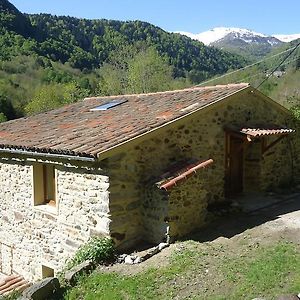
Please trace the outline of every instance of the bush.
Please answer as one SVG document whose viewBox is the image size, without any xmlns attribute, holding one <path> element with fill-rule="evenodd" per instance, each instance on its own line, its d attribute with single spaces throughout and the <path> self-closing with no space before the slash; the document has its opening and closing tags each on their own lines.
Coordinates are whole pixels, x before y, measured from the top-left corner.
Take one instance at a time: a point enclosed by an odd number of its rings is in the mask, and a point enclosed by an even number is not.
<svg viewBox="0 0 300 300">
<path fill-rule="evenodd" d="M 4 113 L 0 112 L 0 123 L 7 121 L 7 118 Z"/>
<path fill-rule="evenodd" d="M 300 108 L 299 106 L 295 106 L 290 109 L 294 117 L 298 120 L 300 120 Z"/>
<path fill-rule="evenodd" d="M 114 245 L 112 239 L 106 238 L 92 237 L 89 241 L 78 249 L 75 255 L 67 264 L 67 270 L 87 260 L 89 260 L 95 263 L 104 263 L 112 260 L 114 256 Z"/>
<path fill-rule="evenodd" d="M 0 298 L 0 299 L 7 300 L 15 300 L 20 299 L 21 294 L 20 293 L 19 291 L 14 290 L 13 292 L 6 296 L 3 296 L 3 298 Z"/>
</svg>

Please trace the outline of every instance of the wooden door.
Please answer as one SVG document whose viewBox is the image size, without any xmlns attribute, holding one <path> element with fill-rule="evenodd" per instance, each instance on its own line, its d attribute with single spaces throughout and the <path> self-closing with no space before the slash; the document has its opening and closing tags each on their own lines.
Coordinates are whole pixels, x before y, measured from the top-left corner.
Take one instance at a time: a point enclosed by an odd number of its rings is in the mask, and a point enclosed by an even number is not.
<svg viewBox="0 0 300 300">
<path fill-rule="evenodd" d="M 235 136 L 230 135 L 228 139 L 229 144 L 228 149 L 227 157 L 228 161 L 226 176 L 226 196 L 230 197 L 235 196 L 239 194 L 243 191 L 243 155 L 244 157 L 243 148 L 243 139 Z"/>
</svg>

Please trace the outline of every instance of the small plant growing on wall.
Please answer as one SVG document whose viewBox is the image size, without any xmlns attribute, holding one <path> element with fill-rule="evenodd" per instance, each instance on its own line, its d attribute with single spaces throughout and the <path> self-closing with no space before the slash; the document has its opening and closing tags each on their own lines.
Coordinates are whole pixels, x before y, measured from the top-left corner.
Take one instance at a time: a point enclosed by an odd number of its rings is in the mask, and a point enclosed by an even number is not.
<svg viewBox="0 0 300 300">
<path fill-rule="evenodd" d="M 13 291 L 12 293 L 6 296 L 2 296 L 2 298 L 0 295 L 0 299 L 7 300 L 16 300 L 20 298 L 20 292 L 16 291 Z"/>
<path fill-rule="evenodd" d="M 108 238 L 91 237 L 88 242 L 80 247 L 75 254 L 75 255 L 67 264 L 67 270 L 87 260 L 89 260 L 96 264 L 105 263 L 110 261 L 114 258 L 114 254 L 115 250 L 113 240 Z"/>
</svg>

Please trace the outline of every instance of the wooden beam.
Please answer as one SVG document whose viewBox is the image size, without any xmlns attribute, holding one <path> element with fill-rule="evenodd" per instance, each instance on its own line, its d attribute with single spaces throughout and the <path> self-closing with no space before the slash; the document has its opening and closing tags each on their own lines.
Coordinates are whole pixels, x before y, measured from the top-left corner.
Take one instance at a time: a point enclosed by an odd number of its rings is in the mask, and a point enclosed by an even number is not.
<svg viewBox="0 0 300 300">
<path fill-rule="evenodd" d="M 252 141 L 251 140 L 249 141 L 246 137 L 245 139 L 244 137 L 243 142 L 237 150 L 239 151 L 237 152 L 241 152 L 242 150 L 246 150 L 246 149 L 248 146 Z"/>
<path fill-rule="evenodd" d="M 226 147 L 228 155 L 229 157 L 230 149 L 230 137 L 233 136 L 241 139 L 243 142 L 239 148 L 237 149 L 238 151 L 239 152 L 246 149 L 251 142 L 253 142 L 253 139 L 249 137 L 242 133 L 241 134 L 230 131 L 225 131 L 226 139 L 227 143 Z"/>
<path fill-rule="evenodd" d="M 268 145 L 267 145 L 265 141 L 263 142 L 262 149 L 262 154 L 263 154 L 279 142 L 286 136 L 288 135 L 282 135 L 274 141 Z"/>
</svg>

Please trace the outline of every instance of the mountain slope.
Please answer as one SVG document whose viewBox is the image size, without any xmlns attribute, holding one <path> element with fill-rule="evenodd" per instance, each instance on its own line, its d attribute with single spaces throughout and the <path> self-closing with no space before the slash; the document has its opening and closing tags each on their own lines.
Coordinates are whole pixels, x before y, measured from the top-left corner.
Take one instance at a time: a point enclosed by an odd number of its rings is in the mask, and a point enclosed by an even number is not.
<svg viewBox="0 0 300 300">
<path fill-rule="evenodd" d="M 281 41 L 274 37 L 267 36 L 247 30 L 238 30 L 227 33 L 224 37 L 213 42 L 210 44 L 216 47 L 227 50 L 231 52 L 241 54 L 247 57 L 260 58 L 264 57 L 266 55 L 271 52 L 273 48 L 280 46 L 282 43 Z"/>
<path fill-rule="evenodd" d="M 247 43 L 254 43 L 252 42 L 260 43 L 262 42 L 272 44 L 270 45 L 280 44 L 280 40 L 271 36 L 264 35 L 264 34 L 245 29 L 233 27 L 217 27 L 207 31 L 198 34 L 194 34 L 186 32 L 178 32 L 180 33 L 202 42 L 206 45 L 212 45 L 217 42 L 225 38 L 229 35 L 230 38 L 240 39 Z"/>
<path fill-rule="evenodd" d="M 281 45 L 285 42 L 291 41 L 297 38 L 300 34 L 290 35 L 278 35 L 270 36 L 260 33 L 259 33 L 246 29 L 237 28 L 233 27 L 229 28 L 225 27 L 218 27 L 198 34 L 194 34 L 186 32 L 178 32 L 184 35 L 188 36 L 193 39 L 201 41 L 207 45 L 214 46 L 221 49 L 225 49 L 233 53 L 241 54 L 242 55 L 254 59 L 261 58 L 272 51 L 275 48 Z"/>
<path fill-rule="evenodd" d="M 0 0 L 0 122 L 22 116 L 26 113 L 32 113 L 53 108 L 68 103 L 74 102 L 89 95 L 105 95 L 140 92 L 136 87 L 142 80 L 142 76 L 146 76 L 147 83 L 152 82 L 146 87 L 150 92 L 168 89 L 176 89 L 197 83 L 211 77 L 240 67 L 245 64 L 245 58 L 211 47 L 207 47 L 202 43 L 181 35 L 167 32 L 151 24 L 139 21 L 125 22 L 110 20 L 91 20 L 62 16 L 58 17 L 47 14 L 31 15 L 23 14 L 7 0 Z"/>
<path fill-rule="evenodd" d="M 278 34 L 272 35 L 276 38 L 283 42 L 289 42 L 293 41 L 297 39 L 300 39 L 300 33 L 298 34 L 294 34 L 288 35 Z"/>
<path fill-rule="evenodd" d="M 26 17 L 13 5 L 8 1 L 6 0 L 0 0 L 0 29 L 2 30 L 4 29 L 12 31 L 25 37 L 29 37 L 33 32 L 33 29 L 31 24 L 27 17 Z"/>
<path fill-rule="evenodd" d="M 88 20 L 69 17 L 59 17 L 47 15 L 31 15 L 30 20 L 36 26 L 41 42 L 41 55 L 49 55 L 64 62 L 69 60 L 76 67 L 80 68 L 97 66 L 108 60 L 111 52 L 117 50 L 125 45 L 130 45 L 143 42 L 148 46 L 153 46 L 158 50 L 161 55 L 166 55 L 171 63 L 175 68 L 177 76 L 184 76 L 185 72 L 193 70 L 207 72 L 213 74 L 226 72 L 230 68 L 234 68 L 241 65 L 241 60 L 227 53 L 211 48 L 206 47 L 201 43 L 194 41 L 182 36 L 166 32 L 160 28 L 146 22 L 136 21 L 125 22 L 110 20 Z M 65 49 L 65 44 L 72 48 L 71 52 Z"/>
<path fill-rule="evenodd" d="M 205 78 L 217 74 L 223 73 L 230 69 L 239 67 L 245 62 L 242 58 L 220 50 L 206 46 L 199 42 L 174 33 L 169 33 L 149 23 L 138 21 L 132 21 L 126 22 L 110 20 L 91 20 L 62 16 L 53 16 L 48 14 L 30 15 L 21 14 L 17 9 L 6 0 L 1 0 L 0 10 L 2 25 L 0 29 L 2 37 L 0 37 L 0 58 L 7 59 L 17 54 L 37 54 L 55 61 L 68 62 L 72 67 L 82 69 L 92 69 L 103 65 L 103 63 L 108 62 L 113 51 L 118 51 L 128 45 L 133 45 L 137 43 L 142 43 L 147 47 L 154 47 L 162 56 L 166 56 L 169 62 L 174 68 L 176 77 L 186 76 L 188 72 L 201 73 Z"/>
</svg>

